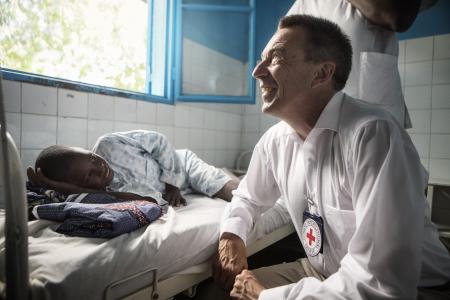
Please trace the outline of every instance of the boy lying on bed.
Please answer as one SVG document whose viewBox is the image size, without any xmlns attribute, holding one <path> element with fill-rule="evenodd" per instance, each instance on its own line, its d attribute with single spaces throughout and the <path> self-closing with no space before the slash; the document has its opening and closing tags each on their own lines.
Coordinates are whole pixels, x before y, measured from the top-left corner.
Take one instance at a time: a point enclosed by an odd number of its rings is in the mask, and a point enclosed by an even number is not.
<svg viewBox="0 0 450 300">
<path fill-rule="evenodd" d="M 71 147 L 59 145 L 50 146 L 42 151 L 36 160 L 35 169 L 28 167 L 27 174 L 32 183 L 67 194 L 90 193 L 104 192 L 124 200 L 136 200 L 143 199 L 164 204 L 166 200 L 170 205 L 177 206 L 187 203 L 181 195 L 193 191 L 199 192 L 211 197 L 216 197 L 229 201 L 233 198 L 231 193 L 237 186 L 239 181 L 236 177 L 232 177 L 223 170 L 209 165 L 200 159 L 190 150 L 175 150 L 163 135 L 153 131 L 135 130 L 135 131 L 112 133 L 101 136 L 91 151 L 76 147 Z"/>
</svg>

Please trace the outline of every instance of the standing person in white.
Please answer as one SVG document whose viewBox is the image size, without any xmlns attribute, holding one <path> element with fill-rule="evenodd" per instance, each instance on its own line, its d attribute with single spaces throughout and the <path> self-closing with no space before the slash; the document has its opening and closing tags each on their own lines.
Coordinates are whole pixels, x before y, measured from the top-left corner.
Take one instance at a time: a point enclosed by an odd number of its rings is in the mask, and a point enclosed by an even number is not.
<svg viewBox="0 0 450 300">
<path fill-rule="evenodd" d="M 351 68 L 351 45 L 337 25 L 326 20 L 304 15 L 291 15 L 282 19 L 276 32 L 263 51 L 262 60 L 252 72 L 262 88 L 263 112 L 278 117 L 283 120 L 268 130 L 256 145 L 246 177 L 241 182 L 223 218 L 217 260 L 213 270 L 214 279 L 227 289 L 233 288 L 230 295 L 239 299 L 417 299 L 450 299 L 450 256 L 438 237 L 436 228 L 430 221 L 424 192 L 427 185 L 428 174 L 422 166 L 416 150 L 407 133 L 388 112 L 364 101 L 354 99 L 341 91 L 345 84 Z M 248 233 L 259 216 L 273 205 L 280 196 L 286 200 L 287 209 L 308 256 L 295 262 L 259 269 L 252 272 L 247 270 L 245 243 Z"/>
<path fill-rule="evenodd" d="M 400 124 L 407 128 L 411 128 L 411 121 L 404 101 L 398 67 L 398 43 L 396 32 L 406 31 L 413 23 L 419 11 L 432 5 L 438 0 L 297 0 L 286 14 L 302 14 L 325 18 L 339 25 L 344 32 L 349 36 L 353 49 L 352 68 L 346 85 L 343 91 L 352 97 L 379 105 L 393 114 Z"/>
</svg>

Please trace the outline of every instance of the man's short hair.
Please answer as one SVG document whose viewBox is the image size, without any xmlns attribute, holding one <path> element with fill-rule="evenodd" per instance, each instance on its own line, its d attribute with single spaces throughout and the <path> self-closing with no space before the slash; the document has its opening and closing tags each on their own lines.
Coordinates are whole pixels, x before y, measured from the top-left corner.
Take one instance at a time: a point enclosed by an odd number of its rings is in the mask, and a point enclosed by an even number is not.
<svg viewBox="0 0 450 300">
<path fill-rule="evenodd" d="M 54 145 L 48 147 L 41 151 L 36 160 L 35 165 L 36 171 L 39 167 L 43 174 L 47 177 L 53 180 L 62 181 L 66 181 L 66 175 L 75 157 L 75 153 L 71 147 L 60 145 Z"/>
<path fill-rule="evenodd" d="M 335 90 L 339 91 L 344 88 L 350 72 L 352 63 L 352 49 L 350 41 L 347 35 L 342 31 L 338 25 L 328 20 L 307 15 L 289 15 L 280 19 L 278 27 L 280 29 L 298 26 L 304 29 L 306 40 L 303 49 L 305 56 L 305 61 L 317 63 L 328 60 L 335 62 L 336 66 L 335 73 L 333 76 Z"/>
</svg>

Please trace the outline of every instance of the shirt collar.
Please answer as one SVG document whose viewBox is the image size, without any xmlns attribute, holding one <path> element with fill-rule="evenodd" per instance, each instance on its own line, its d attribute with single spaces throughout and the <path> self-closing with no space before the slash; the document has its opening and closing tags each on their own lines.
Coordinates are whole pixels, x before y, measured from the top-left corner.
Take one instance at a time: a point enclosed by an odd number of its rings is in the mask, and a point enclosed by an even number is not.
<svg viewBox="0 0 450 300">
<path fill-rule="evenodd" d="M 340 91 L 337 91 L 325 107 L 319 117 L 313 129 L 313 130 L 320 129 L 327 129 L 335 131 L 338 131 L 339 125 L 339 121 L 341 113 L 340 112 L 344 94 Z"/>
</svg>

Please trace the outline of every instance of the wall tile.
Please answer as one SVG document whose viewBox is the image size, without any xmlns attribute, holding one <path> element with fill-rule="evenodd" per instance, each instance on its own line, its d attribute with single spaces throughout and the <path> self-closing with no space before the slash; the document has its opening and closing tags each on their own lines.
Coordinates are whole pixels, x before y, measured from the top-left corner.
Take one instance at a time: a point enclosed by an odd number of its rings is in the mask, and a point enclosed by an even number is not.
<svg viewBox="0 0 450 300">
<path fill-rule="evenodd" d="M 146 101 L 137 101 L 137 121 L 141 123 L 145 123 L 156 124 L 156 117 L 157 107 L 156 103 L 154 103 Z"/>
<path fill-rule="evenodd" d="M 225 144 L 227 143 L 226 136 L 226 132 L 224 131 L 216 131 L 215 140 L 215 145 L 217 150 L 220 149 L 226 149 L 227 145 Z"/>
<path fill-rule="evenodd" d="M 434 61 L 433 64 L 433 84 L 435 84 L 450 83 L 450 60 L 441 60 L 439 61 Z"/>
<path fill-rule="evenodd" d="M 115 123 L 114 121 L 114 132 L 121 132 L 134 130 L 139 129 L 136 122 L 120 122 L 116 121 Z"/>
<path fill-rule="evenodd" d="M 439 35 L 434 37 L 434 59 L 437 59 L 450 58 L 450 34 L 445 34 L 443 35 Z"/>
<path fill-rule="evenodd" d="M 411 118 L 412 124 L 412 128 L 408 130 L 408 132 L 413 133 L 429 133 L 430 131 L 431 115 L 431 111 L 429 110 L 410 110 L 409 113 Z"/>
<path fill-rule="evenodd" d="M 162 104 L 158 103 L 157 106 L 157 123 L 155 123 L 159 126 L 174 126 L 174 106 L 166 104 Z"/>
<path fill-rule="evenodd" d="M 7 125 L 7 130 L 10 134 L 17 148 L 21 148 L 21 114 L 19 113 L 5 113 Z"/>
<path fill-rule="evenodd" d="M 431 84 L 432 76 L 432 63 L 430 60 L 429 62 L 409 63 L 405 63 L 405 86 L 418 85 L 427 85 Z"/>
<path fill-rule="evenodd" d="M 228 126 L 227 125 L 227 115 L 229 114 L 222 112 L 216 112 L 216 128 L 217 130 L 221 130 L 225 131 L 226 130 Z"/>
<path fill-rule="evenodd" d="M 412 140 L 421 158 L 426 158 L 430 157 L 430 135 L 428 134 L 410 134 Z"/>
<path fill-rule="evenodd" d="M 195 108 L 191 107 L 189 111 L 189 127 L 194 128 L 203 128 L 204 126 L 204 115 L 205 113 L 203 109 Z"/>
<path fill-rule="evenodd" d="M 52 115 L 56 115 L 57 111 L 57 88 L 37 85 L 26 83 L 22 83 L 22 112 L 25 113 L 41 114 Z"/>
<path fill-rule="evenodd" d="M 234 132 L 241 132 L 243 124 L 243 116 L 239 114 L 232 114 L 231 113 L 230 118 L 228 125 L 229 129 Z"/>
<path fill-rule="evenodd" d="M 157 125 L 155 124 L 140 123 L 136 123 L 136 128 L 139 129 L 153 131 L 157 131 Z"/>
<path fill-rule="evenodd" d="M 157 131 L 162 134 L 165 135 L 168 140 L 173 144 L 174 138 L 174 127 L 172 126 L 165 126 L 157 125 Z"/>
<path fill-rule="evenodd" d="M 189 130 L 188 128 L 176 127 L 174 129 L 174 141 L 172 141 L 173 144 L 176 149 L 184 149 L 189 148 Z"/>
<path fill-rule="evenodd" d="M 406 43 L 406 41 L 404 40 L 400 41 L 399 41 L 398 45 L 399 47 L 398 62 L 400 63 L 404 63 L 405 59 Z"/>
<path fill-rule="evenodd" d="M 439 108 L 450 108 L 450 85 L 434 85 L 432 88 L 432 106 L 434 109 Z"/>
<path fill-rule="evenodd" d="M 222 167 L 226 167 L 227 163 L 227 150 L 217 150 L 216 152 L 215 163 L 216 161 L 215 166 L 220 168 Z"/>
<path fill-rule="evenodd" d="M 174 108 L 174 123 L 176 127 L 185 127 L 185 128 L 189 127 L 189 122 L 191 117 L 190 114 L 190 107 L 185 105 L 176 105 Z"/>
<path fill-rule="evenodd" d="M 90 149 L 94 146 L 98 138 L 103 135 L 108 133 L 112 133 L 113 131 L 114 125 L 113 121 L 103 120 L 88 120 L 88 143 L 87 148 Z"/>
<path fill-rule="evenodd" d="M 22 148 L 27 148 L 42 149 L 48 146 L 56 144 L 57 138 L 56 139 L 57 118 L 54 116 L 47 116 L 28 114 L 22 114 Z"/>
<path fill-rule="evenodd" d="M 256 144 L 259 140 L 261 136 L 261 134 L 259 133 L 243 133 L 242 136 L 242 142 L 241 140 L 242 146 L 241 150 L 253 150 Z"/>
<path fill-rule="evenodd" d="M 215 150 L 216 148 L 216 132 L 215 130 L 205 129 L 204 132 L 204 138 L 203 142 L 204 144 L 204 148 L 210 150 Z"/>
<path fill-rule="evenodd" d="M 41 151 L 43 150 L 41 149 L 22 149 L 21 152 L 21 159 L 24 170 L 25 171 L 27 167 L 31 166 L 32 168 L 33 166 L 34 168 L 36 159 Z"/>
<path fill-rule="evenodd" d="M 3 80 L 2 82 L 2 86 L 4 99 L 4 103 L 5 111 L 8 112 L 20 112 L 21 108 L 21 86 L 20 82 L 11 81 L 7 80 Z"/>
<path fill-rule="evenodd" d="M 215 151 L 211 150 L 205 150 L 204 152 L 203 150 L 203 155 L 202 159 L 207 163 L 211 165 L 215 165 L 216 164 L 215 159 Z"/>
<path fill-rule="evenodd" d="M 431 183 L 435 179 L 443 181 L 448 182 L 450 178 L 450 160 L 446 159 L 430 159 L 430 181 Z"/>
<path fill-rule="evenodd" d="M 243 117 L 243 124 L 244 122 L 243 131 L 246 132 L 259 132 L 260 128 L 260 114 L 248 114 Z"/>
<path fill-rule="evenodd" d="M 269 115 L 263 114 L 261 115 L 260 126 L 260 132 L 264 133 L 265 132 L 274 125 L 280 121 L 279 119 L 271 116 Z"/>
<path fill-rule="evenodd" d="M 57 144 L 61 144 L 80 147 L 85 148 L 87 147 L 87 119 L 74 118 L 68 117 L 59 117 L 58 119 L 57 140 Z"/>
<path fill-rule="evenodd" d="M 137 105 L 136 100 L 119 97 L 114 97 L 114 120 L 116 121 L 131 122 L 136 122 L 137 116 Z"/>
<path fill-rule="evenodd" d="M 87 118 L 87 109 L 88 97 L 87 93 L 64 89 L 58 89 L 58 115 L 61 116 L 78 117 Z"/>
<path fill-rule="evenodd" d="M 202 149 L 204 148 L 203 141 L 203 130 L 196 129 L 194 128 L 190 128 L 189 131 L 189 149 Z"/>
<path fill-rule="evenodd" d="M 441 133 L 450 134 L 450 109 L 445 109 L 441 110 L 434 110 L 432 111 L 431 128 L 431 133 Z"/>
<path fill-rule="evenodd" d="M 212 110 L 206 110 L 204 116 L 204 128 L 214 130 L 212 129 L 216 129 L 216 111 Z"/>
<path fill-rule="evenodd" d="M 114 120 L 114 96 L 96 94 L 90 93 L 92 94 L 88 94 L 88 113 L 89 119 L 110 120 Z"/>
<path fill-rule="evenodd" d="M 433 36 L 408 40 L 406 42 L 405 62 L 413 62 L 431 60 L 433 56 Z"/>
<path fill-rule="evenodd" d="M 431 86 L 412 86 L 408 87 L 405 87 L 405 101 L 408 108 L 409 109 L 430 109 L 431 107 Z"/>
<path fill-rule="evenodd" d="M 430 158 L 439 159 L 450 159 L 450 134 L 443 134 L 439 135 L 431 135 L 431 140 L 430 147 L 431 151 L 430 154 Z"/>
</svg>

